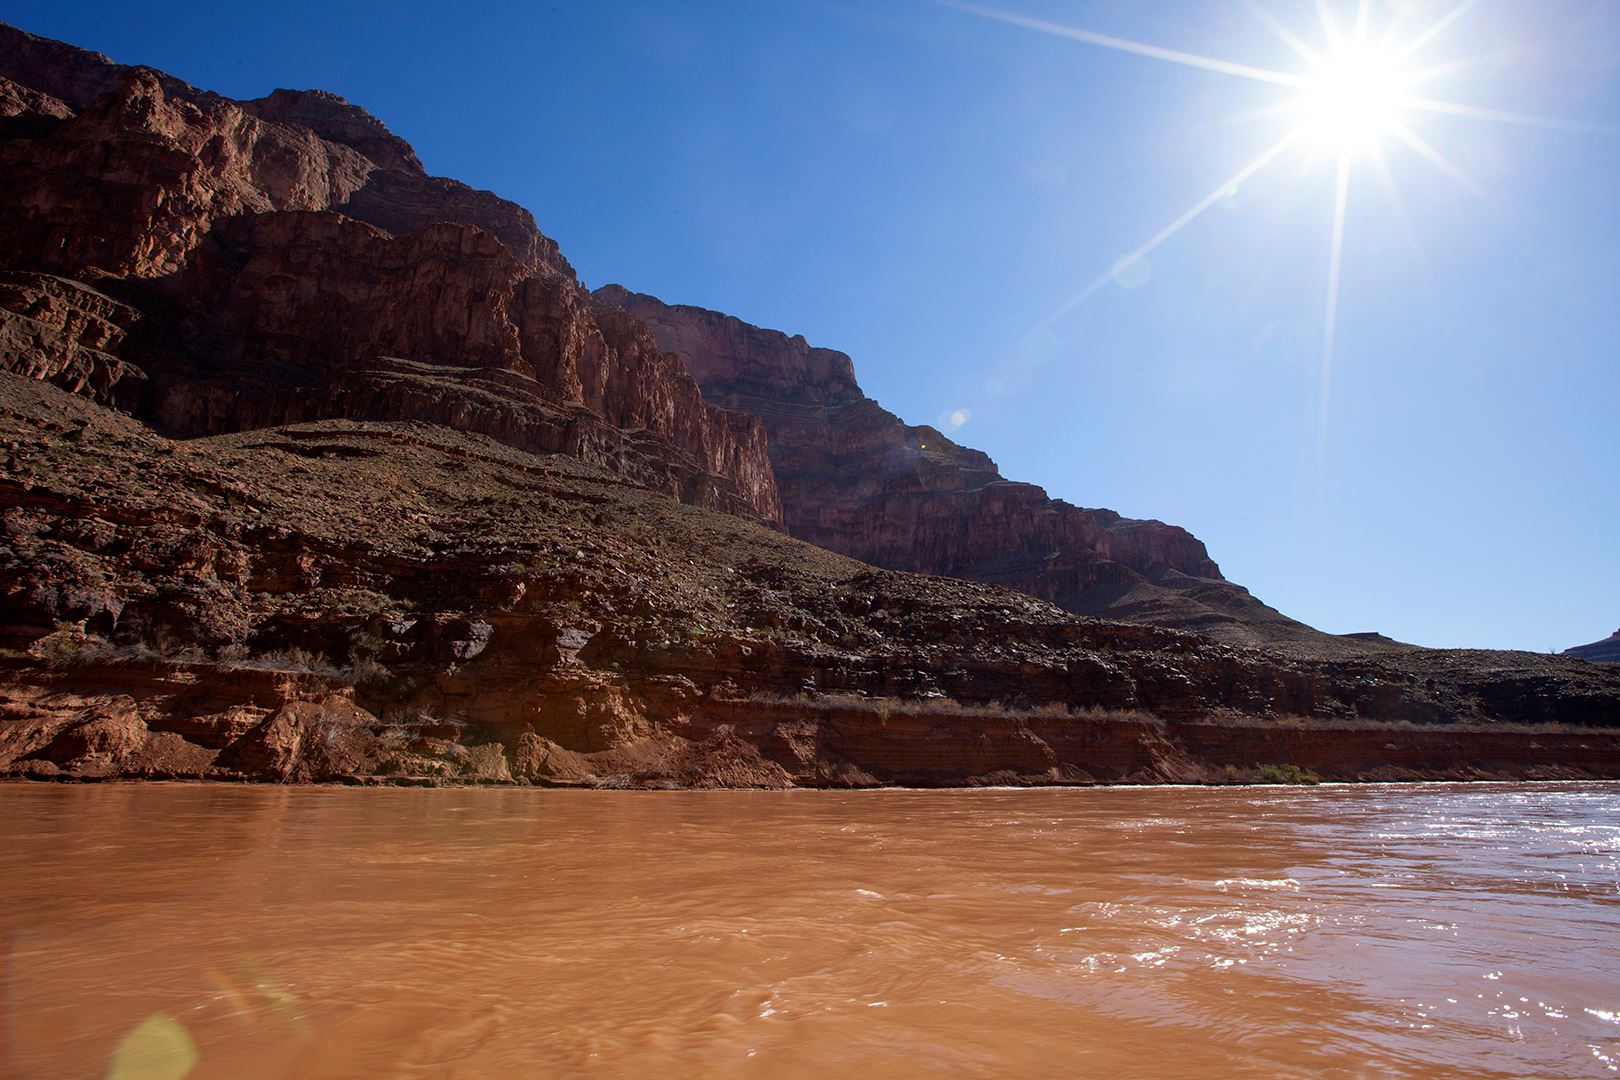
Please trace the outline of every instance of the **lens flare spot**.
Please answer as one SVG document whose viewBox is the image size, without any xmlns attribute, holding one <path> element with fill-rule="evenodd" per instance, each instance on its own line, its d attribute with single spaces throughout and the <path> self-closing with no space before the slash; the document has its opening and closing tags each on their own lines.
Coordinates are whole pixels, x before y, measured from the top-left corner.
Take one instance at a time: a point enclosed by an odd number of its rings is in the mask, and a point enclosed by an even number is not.
<svg viewBox="0 0 1620 1080">
<path fill-rule="evenodd" d="M 189 1034 L 179 1022 L 163 1014 L 154 1014 L 130 1031 L 118 1045 L 107 1073 L 108 1080 L 179 1080 L 191 1070 L 198 1058 L 197 1048 Z"/>
</svg>

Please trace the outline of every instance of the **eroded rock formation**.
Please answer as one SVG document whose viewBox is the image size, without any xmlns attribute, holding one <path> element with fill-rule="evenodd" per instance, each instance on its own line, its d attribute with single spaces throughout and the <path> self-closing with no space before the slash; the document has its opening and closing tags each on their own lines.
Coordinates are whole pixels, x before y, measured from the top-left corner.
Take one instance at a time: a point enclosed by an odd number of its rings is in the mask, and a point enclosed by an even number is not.
<svg viewBox="0 0 1620 1080">
<path fill-rule="evenodd" d="M 1284 763 L 1339 779 L 1620 776 L 1620 669 L 1534 654 L 1418 651 L 1337 659 L 1303 659 L 1166 629 L 1082 618 L 1010 589 L 876 569 L 725 514 L 684 505 L 568 456 L 534 454 L 438 424 L 324 421 L 174 442 L 126 416 L 32 379 L 0 375 L 0 439 L 9 454 L 0 482 L 0 774 L 46 778 L 150 777 L 411 783 L 468 782 L 653 785 L 835 785 L 1247 780 Z"/>
<path fill-rule="evenodd" d="M 158 74 L 0 26 L 0 233 L 3 237 L 0 330 L 5 366 L 147 416 L 176 434 L 197 434 L 329 416 L 434 420 L 479 430 L 529 449 L 570 453 L 697 504 L 774 522 L 781 514 L 759 424 L 708 405 L 678 360 L 661 352 L 641 324 L 614 312 L 598 318 L 571 268 L 526 211 L 487 192 L 426 174 L 411 149 L 367 113 L 327 93 L 280 91 L 254 102 L 234 102 Z"/>
<path fill-rule="evenodd" d="M 594 292 L 598 304 L 621 307 L 649 324 L 660 346 L 680 356 L 710 401 L 763 419 L 788 529 L 794 536 L 878 566 L 1003 584 L 1073 611 L 1191 629 L 1239 642 L 1308 643 L 1315 649 L 1335 648 L 1336 642 L 1258 602 L 1243 588 L 1225 580 L 1200 541 L 1185 530 L 1162 522 L 1127 519 L 1110 510 L 1081 508 L 1049 497 L 1039 486 L 1004 479 L 986 454 L 957 444 L 933 427 L 908 425 L 860 391 L 849 356 L 706 309 L 675 305 L 610 284 Z"/>
</svg>

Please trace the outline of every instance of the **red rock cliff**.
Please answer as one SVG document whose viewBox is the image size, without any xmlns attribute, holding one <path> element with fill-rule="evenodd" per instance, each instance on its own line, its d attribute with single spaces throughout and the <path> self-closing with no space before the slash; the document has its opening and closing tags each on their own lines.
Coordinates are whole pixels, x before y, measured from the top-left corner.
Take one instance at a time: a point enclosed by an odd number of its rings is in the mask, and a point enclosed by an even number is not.
<svg viewBox="0 0 1620 1080">
<path fill-rule="evenodd" d="M 427 175 L 411 148 L 364 111 L 328 93 L 280 90 L 257 101 L 235 102 L 163 75 L 0 26 L 0 271 L 0 364 L 152 418 L 174 433 L 192 435 L 329 417 L 436 421 L 491 435 L 526 450 L 567 452 L 690 502 L 776 523 L 781 511 L 759 421 L 708 405 L 678 359 L 660 350 L 642 325 L 617 310 L 595 311 L 568 263 L 522 207 L 451 180 Z"/>
<path fill-rule="evenodd" d="M 933 427 L 906 424 L 860 392 L 849 356 L 709 310 L 672 304 L 610 284 L 594 293 L 599 304 L 616 304 L 648 323 L 660 345 L 681 357 L 711 401 L 763 419 L 788 529 L 796 537 L 885 568 L 952 576 L 1006 585 L 1073 611 L 1184 627 L 1244 641 L 1322 637 L 1256 601 L 1247 591 L 1225 580 L 1200 541 L 1184 529 L 1159 522 L 1128 519 L 1106 509 L 1084 509 L 1049 497 L 1040 487 L 1005 479 L 985 453 L 957 445 Z"/>
</svg>

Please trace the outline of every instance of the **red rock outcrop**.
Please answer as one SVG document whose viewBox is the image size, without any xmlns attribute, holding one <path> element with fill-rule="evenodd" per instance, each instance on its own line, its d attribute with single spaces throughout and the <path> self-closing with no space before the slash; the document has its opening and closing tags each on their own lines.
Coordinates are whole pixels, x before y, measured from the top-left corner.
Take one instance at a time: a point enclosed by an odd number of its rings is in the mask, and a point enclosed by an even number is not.
<svg viewBox="0 0 1620 1080">
<path fill-rule="evenodd" d="M 160 376 L 151 413 L 167 430 L 212 433 L 332 416 L 424 420 L 480 431 L 526 449 L 564 452 L 620 470 L 640 483 L 704 506 L 774 521 L 777 515 L 773 477 L 765 457 L 763 431 L 757 421 L 708 406 L 677 359 L 657 349 L 643 325 L 618 313 L 595 319 L 577 286 L 557 275 L 532 272 L 490 233 L 460 224 L 442 223 L 399 238 L 341 215 L 287 212 L 230 218 L 163 287 L 183 329 L 177 351 L 207 360 Z"/>
<path fill-rule="evenodd" d="M 205 94 L 192 98 L 169 94 L 156 74 L 134 68 L 112 89 L 42 135 L 0 141 L 0 173 L 5 197 L 0 207 L 6 262 L 16 268 L 46 270 L 88 280 L 103 276 L 155 277 L 174 272 L 220 217 L 284 209 L 319 209 L 344 200 L 364 182 L 374 166 L 353 149 L 324 141 L 308 130 L 261 122 L 227 100 Z"/>
<path fill-rule="evenodd" d="M 711 401 L 763 419 L 789 532 L 794 536 L 878 566 L 1002 584 L 1077 612 L 1193 629 L 1237 641 L 1332 641 L 1275 612 L 1223 577 L 1201 542 L 1180 527 L 1122 517 L 1110 510 L 1081 508 L 1050 498 L 1038 486 L 1006 480 L 983 452 L 960 446 L 932 427 L 908 425 L 860 392 L 849 356 L 715 312 L 674 305 L 611 284 L 593 293 L 598 304 L 620 306 L 650 325 L 659 344 L 682 358 Z"/>
<path fill-rule="evenodd" d="M 0 352 L 12 372 L 50 383 L 109 406 L 136 400 L 146 377 L 142 370 L 117 356 L 139 312 L 76 281 L 44 274 L 0 271 Z"/>
<path fill-rule="evenodd" d="M 156 209 L 173 198 L 190 196 L 192 205 L 169 215 L 183 232 L 174 238 L 153 232 L 147 242 L 196 243 L 213 217 L 235 212 L 238 204 L 260 209 L 334 209 L 397 234 L 442 221 L 465 222 L 495 234 L 526 266 L 576 276 L 553 240 L 541 234 L 528 210 L 452 179 L 428 176 L 411 147 L 366 111 L 329 92 L 282 90 L 252 101 L 235 102 L 147 68 L 115 64 L 104 56 L 0 25 L 0 118 L 19 117 L 37 133 L 54 127 L 48 121 L 104 108 L 103 98 L 122 113 L 112 119 L 134 122 L 128 134 L 150 135 L 145 146 L 115 148 L 120 157 L 86 173 L 61 160 L 59 147 L 47 154 L 44 163 L 60 174 L 66 186 L 80 185 L 78 206 L 67 207 L 62 220 L 82 226 L 96 208 L 82 199 L 91 192 L 118 199 L 132 182 Z M 71 273 L 86 266 L 103 266 L 123 255 L 131 273 L 162 269 L 162 261 L 149 265 L 107 237 L 102 251 L 91 238 L 69 255 L 52 248 L 49 236 L 33 246 L 47 265 Z M 29 222 L 43 208 L 25 205 L 11 221 Z M 93 142 L 95 122 L 83 124 Z M 18 156 L 40 153 L 32 146 Z"/>
<path fill-rule="evenodd" d="M 364 111 L 328 93 L 281 91 L 252 102 L 233 102 L 165 76 L 0 27 L 0 102 L 13 124 L 0 129 L 0 264 L 13 271 L 0 291 L 0 360 L 8 368 L 151 416 L 174 432 L 196 434 L 321 417 L 354 416 L 461 424 L 533 450 L 569 452 L 693 503 L 775 522 L 781 513 L 759 423 L 707 405 L 678 360 L 660 351 L 641 325 L 617 312 L 595 313 L 554 242 L 540 234 L 528 212 L 487 192 L 426 174 L 409 146 Z"/>
</svg>

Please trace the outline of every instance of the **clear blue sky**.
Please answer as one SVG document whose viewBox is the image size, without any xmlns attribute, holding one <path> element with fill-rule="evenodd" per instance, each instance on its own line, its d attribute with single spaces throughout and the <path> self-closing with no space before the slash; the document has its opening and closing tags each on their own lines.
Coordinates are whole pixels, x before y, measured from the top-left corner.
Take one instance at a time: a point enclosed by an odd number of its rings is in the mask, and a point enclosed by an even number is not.
<svg viewBox="0 0 1620 1080">
<path fill-rule="evenodd" d="M 850 352 L 866 391 L 913 423 L 968 414 L 956 437 L 1062 499 L 1184 525 L 1200 536 L 1228 575 L 1283 611 L 1329 631 L 1377 630 L 1421 644 L 1555 649 L 1603 637 L 1620 624 L 1620 207 L 1620 5 L 1609 0 L 1482 0 L 1414 55 L 1415 67 L 1469 60 L 1422 88 L 1437 98 L 1571 121 L 1556 128 L 1421 112 L 1409 124 L 1474 190 L 1399 140 L 1385 139 L 1388 178 L 1362 158 L 1350 170 L 1332 383 L 1322 410 L 1323 333 L 1338 173 L 1331 157 L 1291 148 L 1148 255 L 1055 319 L 1050 315 L 1275 142 L 1292 122 L 1253 114 L 1297 91 L 1070 39 L 922 0 L 503 4 L 119 4 L 0 2 L 5 20 L 245 98 L 283 86 L 328 88 L 366 107 L 414 144 L 427 167 L 525 204 L 593 287 L 613 280 L 675 302 L 707 305 Z M 1304 62 L 1238 2 L 1005 2 L 1002 9 L 1103 34 L 1270 69 L 1301 71 Z M 1372 25 L 1410 41 L 1456 0 L 1371 0 Z M 1306 0 L 1265 0 L 1267 9 L 1317 49 L 1324 33 Z"/>
</svg>

